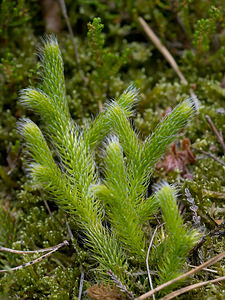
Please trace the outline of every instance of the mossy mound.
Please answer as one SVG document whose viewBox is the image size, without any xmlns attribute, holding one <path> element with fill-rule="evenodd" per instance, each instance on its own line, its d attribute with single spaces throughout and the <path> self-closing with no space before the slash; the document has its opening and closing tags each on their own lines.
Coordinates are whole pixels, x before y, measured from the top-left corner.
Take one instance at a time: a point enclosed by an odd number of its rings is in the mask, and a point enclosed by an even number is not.
<svg viewBox="0 0 225 300">
<path fill-rule="evenodd" d="M 210 117 L 218 131 L 225 135 L 225 88 L 224 79 L 225 45 L 224 29 L 225 19 L 223 1 L 217 0 L 212 3 L 203 1 L 166 1 L 166 2 L 138 0 L 139 1 L 66 1 L 67 11 L 74 33 L 79 53 L 80 65 L 77 64 L 72 41 L 67 29 L 65 21 L 58 6 L 59 23 L 57 35 L 64 60 L 66 84 L 71 115 L 81 126 L 96 115 L 107 100 L 117 96 L 133 82 L 141 90 L 141 100 L 137 108 L 137 114 L 133 121 L 143 139 L 150 134 L 158 123 L 167 112 L 183 99 L 190 97 L 190 87 L 194 90 L 201 103 L 198 115 L 178 137 L 173 148 L 162 158 L 151 179 L 152 184 L 164 179 L 171 183 L 178 183 L 180 190 L 180 204 L 183 209 L 183 219 L 193 225 L 193 212 L 185 196 L 185 188 L 188 188 L 194 200 L 200 220 L 202 233 L 206 235 L 211 233 L 201 247 L 189 257 L 187 264 L 197 265 L 224 250 L 224 232 L 225 166 L 203 153 L 210 153 L 225 163 L 225 154 L 221 145 L 206 119 L 206 114 Z M 78 299 L 81 279 L 84 273 L 83 297 L 87 298 L 87 289 L 95 284 L 99 279 L 95 264 L 84 245 L 84 239 L 76 222 L 52 202 L 49 196 L 32 184 L 26 172 L 28 155 L 22 149 L 22 142 L 17 132 L 16 123 L 20 117 L 28 116 L 38 123 L 38 117 L 31 111 L 25 111 L 17 101 L 20 90 L 30 85 L 37 86 L 40 72 L 39 58 L 34 54 L 48 28 L 49 21 L 43 4 L 36 0 L 26 2 L 22 0 L 14 1 L 4 0 L 1 4 L 0 16 L 1 22 L 1 63 L 0 88 L 2 92 L 0 106 L 0 246 L 20 250 L 31 250 L 49 247 L 59 244 L 65 239 L 70 240 L 70 245 L 55 253 L 41 262 L 30 267 L 1 275 L 0 299 Z M 152 43 L 147 38 L 138 21 L 138 16 L 143 17 L 171 52 L 189 84 L 182 84 L 172 68 Z M 222 299 L 225 287 L 223 282 L 217 285 L 210 285 L 189 293 L 179 299 Z M 1 269 L 12 268 L 37 258 L 36 253 L 28 256 L 3 252 L 1 256 Z M 185 285 L 225 275 L 224 261 L 215 264 L 212 269 L 218 273 L 202 272 L 186 281 Z M 190 139 L 189 149 L 195 158 L 192 163 L 186 158 L 180 169 L 164 167 L 167 162 L 177 162 L 179 154 L 186 155 L 188 148 L 182 149 L 182 141 L 186 138 Z M 147 275 L 133 275 L 133 290 L 140 294 L 149 290 Z"/>
</svg>

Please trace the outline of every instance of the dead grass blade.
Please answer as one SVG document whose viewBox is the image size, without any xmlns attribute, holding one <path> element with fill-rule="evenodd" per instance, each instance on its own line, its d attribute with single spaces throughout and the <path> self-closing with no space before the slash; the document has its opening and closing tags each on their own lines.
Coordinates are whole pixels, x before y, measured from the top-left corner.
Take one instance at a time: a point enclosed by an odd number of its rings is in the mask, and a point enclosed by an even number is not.
<svg viewBox="0 0 225 300">
<path fill-rule="evenodd" d="M 61 247 L 69 245 L 69 244 L 65 239 L 65 241 L 61 243 L 54 247 L 48 248 L 46 249 L 52 249 L 51 251 L 38 258 L 34 260 L 16 267 L 12 268 L 11 268 L 0 270 L 0 274 L 1 273 L 9 272 L 21 269 L 28 266 L 32 265 L 41 261 L 45 258 L 49 256 L 60 249 Z M 14 253 L 21 253 L 21 251 L 14 250 L 7 248 L 5 248 L 1 247 L 4 248 L 0 250 L 5 251 L 6 251 Z M 23 254 L 25 254 L 37 252 L 42 252 L 39 250 L 35 251 L 22 251 Z M 47 250 L 45 249 L 40 249 L 45 251 Z M 13 251 L 8 251 L 8 250 L 12 250 Z"/>
<path fill-rule="evenodd" d="M 157 48 L 162 54 L 169 63 L 180 79 L 181 81 L 184 85 L 188 85 L 188 82 L 180 70 L 175 60 L 168 50 L 162 43 L 160 40 L 149 26 L 142 17 L 138 17 L 139 22 L 146 34 L 149 38 L 154 44 Z M 190 89 L 191 98 L 192 96 L 194 101 L 197 108 L 198 107 L 200 106 L 199 100 L 192 89 Z"/>
<path fill-rule="evenodd" d="M 171 66 L 177 74 L 184 85 L 188 85 L 188 83 L 186 79 L 182 73 L 181 72 L 176 62 L 170 53 L 167 49 L 161 42 L 160 40 L 149 26 L 142 17 L 139 17 L 138 19 L 142 27 L 147 35 L 155 45 L 162 54 L 170 64 Z"/>
<path fill-rule="evenodd" d="M 158 299 L 161 300 L 169 300 L 174 298 L 178 296 L 191 290 L 196 289 L 211 283 L 213 284 L 214 283 L 225 280 L 225 276 L 224 276 L 215 279 L 203 282 L 202 282 L 185 287 L 171 293 L 167 295 L 162 298 Z"/>
<path fill-rule="evenodd" d="M 198 272 L 203 269 L 219 261 L 225 257 L 225 251 L 221 253 L 214 257 L 197 267 L 184 274 L 159 286 L 153 290 L 150 291 L 144 294 L 137 298 L 135 299 L 138 300 L 142 300 L 147 298 L 151 296 L 157 292 L 163 289 L 180 280 Z"/>
</svg>

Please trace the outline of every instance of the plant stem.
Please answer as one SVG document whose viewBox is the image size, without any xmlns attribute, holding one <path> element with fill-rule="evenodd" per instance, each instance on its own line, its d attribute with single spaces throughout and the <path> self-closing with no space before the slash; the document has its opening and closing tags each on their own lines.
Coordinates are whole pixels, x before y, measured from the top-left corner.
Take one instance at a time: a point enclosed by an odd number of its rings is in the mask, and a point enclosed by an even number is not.
<svg viewBox="0 0 225 300">
<path fill-rule="evenodd" d="M 175 60 L 168 50 L 162 43 L 150 27 L 145 21 L 142 17 L 138 17 L 139 22 L 141 25 L 143 29 L 149 38 L 154 44 L 166 59 L 169 63 L 180 79 L 183 84 L 187 86 L 188 85 L 188 81 L 187 80 L 182 73 L 179 68 Z M 199 107 L 200 103 L 199 104 L 199 100 L 192 89 L 190 89 L 190 93 L 193 98 L 193 100 L 195 103 L 196 107 Z"/>
<path fill-rule="evenodd" d="M 78 68 L 81 76 L 86 85 L 87 83 L 87 79 L 83 74 L 81 70 L 79 54 L 77 46 L 73 32 L 71 24 L 68 16 L 67 11 L 66 5 L 64 0 L 59 0 L 60 5 L 61 7 L 62 13 L 65 19 L 68 30 L 70 34 L 74 49 L 74 51 Z"/>
<path fill-rule="evenodd" d="M 225 145 L 223 139 L 222 134 L 219 133 L 210 117 L 207 115 L 206 114 L 206 119 L 212 129 L 216 136 L 223 149 L 223 150 L 225 154 Z"/>
</svg>

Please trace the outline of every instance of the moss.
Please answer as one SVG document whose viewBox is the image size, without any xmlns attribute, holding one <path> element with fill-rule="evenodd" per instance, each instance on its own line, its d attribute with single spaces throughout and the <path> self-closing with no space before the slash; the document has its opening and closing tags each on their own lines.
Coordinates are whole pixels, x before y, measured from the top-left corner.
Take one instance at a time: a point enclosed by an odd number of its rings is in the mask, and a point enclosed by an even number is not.
<svg viewBox="0 0 225 300">
<path fill-rule="evenodd" d="M 98 111 L 97 98 L 91 95 L 97 80 L 89 75 L 96 71 L 91 58 L 93 54 L 87 39 L 87 25 L 95 17 L 100 17 L 104 26 L 102 33 L 105 40 L 104 48 L 118 56 L 122 55 L 126 48 L 130 49 L 127 61 L 110 80 L 109 88 L 104 90 L 102 101 L 119 95 L 123 89 L 134 81 L 141 90 L 141 100 L 134 123 L 138 128 L 143 139 L 153 130 L 167 109 L 176 105 L 180 100 L 189 96 L 189 87 L 183 86 L 159 52 L 146 38 L 137 25 L 135 16 L 139 15 L 145 18 L 174 56 L 186 78 L 195 89 L 202 105 L 198 116 L 178 138 L 176 144 L 187 136 L 194 147 L 206 151 L 210 151 L 224 161 L 224 153 L 214 134 L 205 119 L 206 114 L 210 116 L 216 127 L 222 131 L 225 137 L 224 108 L 224 89 L 220 85 L 223 77 L 225 59 L 223 26 L 224 20 L 221 1 L 214 2 L 216 10 L 220 10 L 220 16 L 216 19 L 210 2 L 202 1 L 180 1 L 173 7 L 170 1 L 166 2 L 138 0 L 132 1 L 66 1 L 69 16 L 77 41 L 83 74 L 90 77 L 89 85 L 85 85 L 79 74 L 75 60 L 73 47 L 63 19 L 63 28 L 59 35 L 60 46 L 65 63 L 65 75 L 70 109 L 72 116 L 79 124 L 83 124 Z M 32 267 L 10 274 L 1 275 L 1 293 L 10 299 L 22 298 L 35 299 L 57 299 L 59 294 L 66 299 L 78 296 L 81 267 L 86 270 L 84 289 L 95 283 L 97 274 L 91 272 L 94 262 L 89 260 L 89 255 L 83 247 L 83 240 L 74 221 L 70 221 L 65 213 L 49 202 L 46 194 L 38 192 L 36 187 L 30 188 L 30 181 L 24 174 L 26 154 L 24 152 L 22 161 L 18 160 L 13 170 L 9 173 L 9 164 L 7 159 L 10 155 L 10 148 L 14 148 L 14 158 L 19 149 L 19 139 L 15 128 L 17 119 L 26 113 L 17 103 L 18 91 L 36 81 L 36 65 L 37 59 L 34 55 L 41 36 L 45 33 L 39 1 L 35 0 L 29 1 L 2 1 L 0 10 L 1 28 L 1 65 L 0 88 L 2 92 L 0 103 L 0 199 L 1 229 L 6 223 L 5 235 L 1 235 L 1 245 L 19 249 L 35 249 L 51 246 L 61 242 L 65 237 L 69 239 L 66 223 L 67 218 L 74 236 L 74 243 L 67 249 L 63 249 L 50 258 Z M 183 178 L 179 172 L 166 173 L 159 170 L 155 171 L 151 181 L 156 182 L 163 177 L 170 182 L 178 182 L 182 191 L 188 187 L 194 199 L 206 233 L 216 228 L 219 221 L 223 220 L 224 210 L 223 199 L 217 197 L 216 191 L 225 194 L 224 167 L 200 153 L 192 150 L 196 156 L 196 163 L 187 167 L 193 175 L 192 181 Z M 180 299 L 221 299 L 225 283 L 220 285 L 211 285 L 185 295 Z M 201 249 L 203 262 L 224 249 L 224 239 L 220 236 L 214 236 L 206 241 Z M 1 255 L 1 264 L 12 267 L 34 258 L 34 256 L 25 257 L 9 254 Z M 130 281 L 134 286 L 134 290 L 144 292 L 149 289 L 147 279 L 130 275 Z M 180 196 L 181 203 L 185 204 L 184 218 L 191 222 L 189 206 L 185 198 Z M 209 273 L 202 273 L 190 280 L 190 283 L 211 279 Z M 214 267 L 220 276 L 224 275 L 224 263 L 217 263 Z M 43 200 L 47 201 L 54 216 L 49 215 Z M 140 272 L 133 257 L 133 273 Z M 208 22 L 214 22 L 209 31 L 203 31 Z M 198 43 L 207 34 L 207 40 L 202 44 Z M 36 120 L 31 111 L 27 114 Z"/>
</svg>

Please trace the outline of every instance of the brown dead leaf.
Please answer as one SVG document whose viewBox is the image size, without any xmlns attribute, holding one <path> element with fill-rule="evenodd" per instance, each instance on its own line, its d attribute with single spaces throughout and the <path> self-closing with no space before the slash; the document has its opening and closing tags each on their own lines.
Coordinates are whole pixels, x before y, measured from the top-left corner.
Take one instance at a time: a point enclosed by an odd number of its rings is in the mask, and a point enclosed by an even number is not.
<svg viewBox="0 0 225 300">
<path fill-rule="evenodd" d="M 214 221 L 217 225 L 221 225 L 224 221 L 224 218 L 220 219 L 214 219 Z"/>
<path fill-rule="evenodd" d="M 194 155 L 190 148 L 190 140 L 186 137 L 181 143 L 181 150 L 177 149 L 177 146 L 173 143 L 170 148 L 169 153 L 168 151 L 166 155 L 162 162 L 159 163 L 155 166 L 158 168 L 163 168 L 166 173 L 177 170 L 179 170 L 182 176 L 186 178 L 189 178 L 193 176 L 188 172 L 187 165 L 192 164 L 194 164 L 196 160 Z"/>
</svg>

